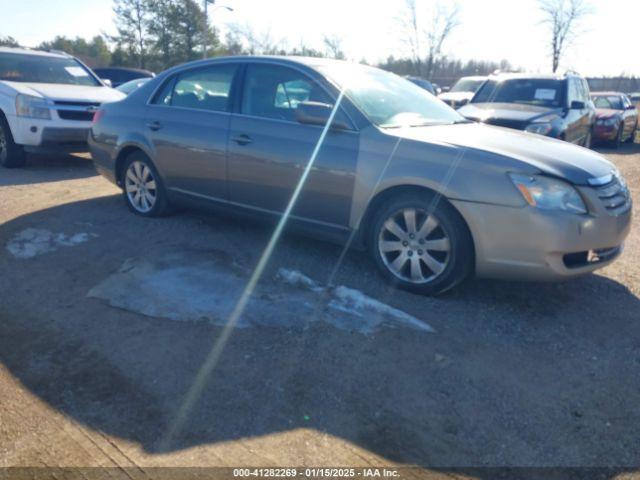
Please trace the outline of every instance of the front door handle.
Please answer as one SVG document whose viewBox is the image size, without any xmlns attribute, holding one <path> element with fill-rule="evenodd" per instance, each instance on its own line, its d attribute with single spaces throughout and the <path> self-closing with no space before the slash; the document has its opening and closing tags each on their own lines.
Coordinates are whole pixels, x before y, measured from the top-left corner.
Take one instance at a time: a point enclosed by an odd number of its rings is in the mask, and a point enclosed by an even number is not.
<svg viewBox="0 0 640 480">
<path fill-rule="evenodd" d="M 241 134 L 232 138 L 232 142 L 233 141 L 239 145 L 241 145 L 241 146 L 250 144 L 253 140 L 249 136 L 245 134 Z"/>
<path fill-rule="evenodd" d="M 157 131 L 161 129 L 162 127 L 161 123 L 157 121 L 149 121 L 151 122 L 147 122 L 146 125 L 149 129 L 153 131 Z"/>
</svg>

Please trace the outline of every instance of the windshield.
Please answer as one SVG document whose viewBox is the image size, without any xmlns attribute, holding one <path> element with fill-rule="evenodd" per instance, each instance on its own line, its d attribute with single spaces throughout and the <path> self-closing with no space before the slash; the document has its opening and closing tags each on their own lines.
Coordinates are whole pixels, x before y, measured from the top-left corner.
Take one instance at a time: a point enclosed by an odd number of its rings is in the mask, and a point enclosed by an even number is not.
<svg viewBox="0 0 640 480">
<path fill-rule="evenodd" d="M 464 118 L 448 106 L 423 89 L 409 81 L 394 74 L 377 69 L 358 65 L 330 65 L 319 69 L 343 88 L 347 88 L 347 96 L 362 112 L 371 122 L 380 127 L 387 128 L 441 124 L 448 124 L 464 121 Z"/>
<path fill-rule="evenodd" d="M 476 92 L 486 80 L 482 79 L 466 79 L 462 78 L 451 88 L 450 92 Z"/>
<path fill-rule="evenodd" d="M 43 83 L 94 86 L 100 85 L 84 66 L 73 58 L 53 57 L 38 55 L 7 53 L 0 53 L 0 80 L 18 82 Z"/>
<path fill-rule="evenodd" d="M 564 103 L 564 84 L 561 80 L 549 79 L 511 79 L 502 81 L 488 80 L 480 89 L 472 100 L 472 103 L 510 103 L 527 104 L 548 107 L 561 107 Z"/>
<path fill-rule="evenodd" d="M 146 83 L 151 79 L 149 78 L 145 78 L 139 79 L 132 80 L 123 84 L 115 89 L 118 90 L 128 95 Z"/>
<path fill-rule="evenodd" d="M 609 109 L 620 110 L 624 110 L 624 108 L 621 97 L 617 96 L 594 96 L 593 99 L 596 108 Z"/>
</svg>

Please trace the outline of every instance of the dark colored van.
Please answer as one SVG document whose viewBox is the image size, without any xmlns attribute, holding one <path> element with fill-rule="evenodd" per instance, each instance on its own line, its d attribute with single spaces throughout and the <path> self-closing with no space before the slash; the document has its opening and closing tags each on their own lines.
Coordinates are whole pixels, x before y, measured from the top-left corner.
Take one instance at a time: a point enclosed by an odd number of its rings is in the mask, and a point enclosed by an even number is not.
<svg viewBox="0 0 640 480">
<path fill-rule="evenodd" d="M 115 88 L 132 80 L 144 78 L 151 78 L 156 77 L 154 73 L 146 70 L 131 68 L 109 67 L 107 68 L 96 68 L 92 70 L 102 79 L 105 79 L 111 81 L 111 86 Z"/>
</svg>

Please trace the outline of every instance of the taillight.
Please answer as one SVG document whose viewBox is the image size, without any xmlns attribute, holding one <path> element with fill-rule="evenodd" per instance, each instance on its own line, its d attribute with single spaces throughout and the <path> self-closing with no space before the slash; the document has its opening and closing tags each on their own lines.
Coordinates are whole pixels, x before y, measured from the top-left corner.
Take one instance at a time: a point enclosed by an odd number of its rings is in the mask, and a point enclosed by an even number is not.
<svg viewBox="0 0 640 480">
<path fill-rule="evenodd" d="M 98 109 L 94 114 L 93 116 L 92 123 L 95 124 L 104 116 L 105 112 L 105 110 L 103 109 Z"/>
</svg>

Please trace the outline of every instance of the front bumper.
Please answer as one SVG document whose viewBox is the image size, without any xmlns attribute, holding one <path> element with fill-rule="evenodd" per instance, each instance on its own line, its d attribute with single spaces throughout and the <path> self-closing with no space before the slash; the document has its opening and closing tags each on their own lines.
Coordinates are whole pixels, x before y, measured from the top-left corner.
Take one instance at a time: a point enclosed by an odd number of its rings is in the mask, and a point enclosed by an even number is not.
<svg viewBox="0 0 640 480">
<path fill-rule="evenodd" d="M 593 214 L 577 215 L 568 213 L 544 211 L 528 206 L 517 208 L 460 201 L 451 201 L 465 218 L 473 236 L 476 253 L 476 272 L 479 277 L 526 280 L 561 280 L 590 273 L 611 263 L 622 253 L 624 241 L 630 231 L 632 215 L 631 208 L 618 215 L 612 215 L 596 204 L 597 197 L 594 191 L 586 199 Z"/>
<path fill-rule="evenodd" d="M 596 124 L 593 130 L 593 136 L 595 140 L 606 140 L 610 141 L 615 140 L 619 129 L 615 126 L 602 126 Z"/>
<path fill-rule="evenodd" d="M 16 143 L 32 149 L 45 148 L 53 148 L 62 149 L 68 151 L 84 151 L 88 150 L 87 141 L 88 134 L 91 127 L 91 122 L 83 121 L 71 121 L 55 119 L 51 120 L 46 120 L 18 117 L 13 117 L 11 123 L 13 136 Z"/>
</svg>

